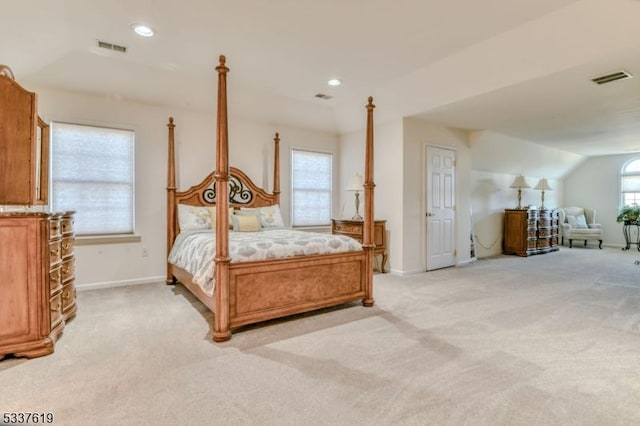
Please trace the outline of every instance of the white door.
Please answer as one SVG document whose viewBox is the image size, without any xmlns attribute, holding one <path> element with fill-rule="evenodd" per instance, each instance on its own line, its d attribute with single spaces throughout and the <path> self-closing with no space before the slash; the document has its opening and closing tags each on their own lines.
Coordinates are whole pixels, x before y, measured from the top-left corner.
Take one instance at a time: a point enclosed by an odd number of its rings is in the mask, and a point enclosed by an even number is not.
<svg viewBox="0 0 640 426">
<path fill-rule="evenodd" d="M 455 151 L 427 146 L 425 156 L 426 169 L 425 176 L 426 180 L 425 185 L 426 192 L 425 196 L 426 204 L 425 218 L 426 222 L 426 256 L 427 271 L 455 265 Z"/>
</svg>

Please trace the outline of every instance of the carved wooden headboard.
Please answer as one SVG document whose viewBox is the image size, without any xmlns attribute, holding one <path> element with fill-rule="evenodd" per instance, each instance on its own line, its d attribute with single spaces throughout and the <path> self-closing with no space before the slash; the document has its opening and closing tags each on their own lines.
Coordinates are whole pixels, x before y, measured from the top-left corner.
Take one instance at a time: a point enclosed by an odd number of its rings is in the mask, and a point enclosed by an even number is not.
<svg viewBox="0 0 640 426">
<path fill-rule="evenodd" d="M 13 80 L 16 80 L 12 71 L 8 66 L 0 64 L 0 75 L 5 76 Z"/>
<path fill-rule="evenodd" d="M 230 167 L 229 191 L 228 198 L 230 207 L 238 208 L 245 207 L 250 208 L 267 206 L 278 204 L 279 195 L 269 193 L 263 189 L 258 187 L 245 173 L 234 167 Z M 176 204 L 185 204 L 197 206 L 214 206 L 216 203 L 216 189 L 214 173 L 211 173 L 200 183 L 184 191 L 176 191 L 175 198 Z"/>
</svg>

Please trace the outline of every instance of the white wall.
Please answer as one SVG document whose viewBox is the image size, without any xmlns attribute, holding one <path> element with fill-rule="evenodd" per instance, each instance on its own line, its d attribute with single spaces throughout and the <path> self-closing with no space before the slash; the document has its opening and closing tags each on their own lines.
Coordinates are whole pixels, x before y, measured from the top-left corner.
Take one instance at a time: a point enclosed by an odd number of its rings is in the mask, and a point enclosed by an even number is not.
<svg viewBox="0 0 640 426">
<path fill-rule="evenodd" d="M 476 257 L 480 258 L 502 254 L 504 209 L 515 209 L 518 203 L 517 198 L 517 189 L 508 188 L 513 182 L 516 175 L 472 170 L 471 175 L 471 205 L 473 213 L 473 229 Z M 541 192 L 532 188 L 538 183 L 539 176 L 523 176 L 531 188 L 522 190 L 521 206 L 541 206 Z M 554 179 L 547 179 L 552 191 L 545 191 L 545 207 L 554 208 L 562 206 L 563 186 L 563 181 Z"/>
<path fill-rule="evenodd" d="M 603 244 L 621 247 L 625 244 L 621 223 L 616 222 L 617 212 L 621 203 L 620 194 L 620 173 L 623 166 L 627 161 L 640 157 L 637 153 L 626 155 L 590 157 L 565 179 L 565 189 L 564 206 L 575 206 L 588 207 L 596 209 L 596 221 L 603 226 Z"/>
<path fill-rule="evenodd" d="M 426 144 L 448 148 L 455 150 L 457 155 L 456 178 L 457 232 L 456 236 L 457 262 L 461 263 L 469 260 L 469 236 L 470 229 L 469 206 L 469 183 L 470 163 L 469 150 L 466 132 L 450 129 L 415 119 L 404 119 L 376 125 L 374 130 L 375 150 L 375 218 L 387 220 L 387 242 L 389 253 L 389 269 L 393 272 L 404 274 L 424 271 L 426 267 L 426 248 L 424 214 L 424 203 L 425 195 L 423 174 L 424 162 L 424 148 Z M 364 156 L 364 131 L 343 135 L 340 139 L 340 152 L 341 188 L 345 188 L 349 178 L 354 172 L 363 172 Z M 353 194 L 343 190 L 341 194 L 341 205 L 345 206 L 343 217 L 351 217 L 353 213 Z"/>
<path fill-rule="evenodd" d="M 605 243 L 622 245 L 622 234 L 615 218 L 618 202 L 618 171 L 631 156 L 598 157 L 581 164 L 583 157 L 486 132 L 472 134 L 410 118 L 375 125 L 375 214 L 377 219 L 386 219 L 390 270 L 402 273 L 422 271 L 425 267 L 424 190 L 423 186 L 424 148 L 425 144 L 454 149 L 456 153 L 457 259 L 459 263 L 469 260 L 469 234 L 477 235 L 476 254 L 479 258 L 501 253 L 502 211 L 516 205 L 515 190 L 508 188 L 516 173 L 523 173 L 532 187 L 542 175 L 548 177 L 553 190 L 546 193 L 545 205 L 552 207 L 567 205 L 589 205 L 598 209 L 600 222 L 605 226 Z M 77 280 L 79 287 L 104 284 L 146 282 L 165 276 L 166 141 L 168 116 L 175 117 L 178 166 L 178 186 L 183 189 L 198 182 L 213 169 L 215 162 L 215 113 L 197 112 L 35 87 L 30 89 L 39 93 L 39 112 L 47 120 L 130 128 L 136 131 L 136 232 L 143 239 L 138 243 L 83 246 L 77 248 Z M 288 224 L 290 215 L 290 149 L 294 147 L 334 153 L 336 159 L 333 216 L 351 218 L 355 211 L 353 193 L 344 190 L 351 174 L 364 172 L 364 130 L 337 137 L 333 134 L 291 128 L 239 118 L 230 111 L 229 127 L 231 164 L 244 170 L 261 186 L 272 189 L 272 141 L 275 130 L 281 133 L 281 201 L 283 214 Z M 523 193 L 523 204 L 539 205 L 539 192 L 531 189 Z M 474 223 L 472 232 L 469 216 L 472 209 Z M 143 247 L 149 251 L 149 257 L 142 257 Z M 559 178 L 570 171 L 564 183 Z M 551 170 L 540 162 L 555 165 Z"/>
<path fill-rule="evenodd" d="M 374 213 L 375 219 L 386 220 L 387 238 L 387 244 L 389 256 L 387 268 L 393 271 L 400 270 L 403 256 L 402 237 L 402 209 L 403 203 L 402 190 L 402 144 L 402 120 L 397 120 L 392 122 L 381 124 L 376 124 L 374 130 L 374 181 L 375 185 L 374 194 Z M 355 213 L 354 193 L 345 190 L 350 177 L 357 172 L 364 175 L 365 131 L 361 130 L 340 136 L 340 179 L 339 188 L 341 212 L 341 218 L 351 218 Z M 364 213 L 364 197 L 361 196 L 360 214 Z"/>
<path fill-rule="evenodd" d="M 404 181 L 403 242 L 404 252 L 402 268 L 404 272 L 413 272 L 424 271 L 426 267 L 426 239 L 424 171 L 425 160 L 424 153 L 426 145 L 450 149 L 456 152 L 455 181 L 456 230 L 455 241 L 457 254 L 456 259 L 458 264 L 470 261 L 470 183 L 471 159 L 467 132 L 449 128 L 416 119 L 406 118 L 403 121 L 404 159 Z"/>
<path fill-rule="evenodd" d="M 470 133 L 470 142 L 472 163 L 471 184 L 471 206 L 473 213 L 473 229 L 476 257 L 480 258 L 496 255 L 502 253 L 504 209 L 517 207 L 517 190 L 509 188 L 517 174 L 522 174 L 530 187 L 522 191 L 521 206 L 541 206 L 541 192 L 533 189 L 540 178 L 546 177 L 552 190 L 545 192 L 545 207 L 551 208 L 562 207 L 565 193 L 563 178 L 585 161 L 585 157 L 578 155 L 492 132 L 480 131 Z"/>
<path fill-rule="evenodd" d="M 43 88 L 29 87 L 38 94 L 39 114 L 47 121 L 61 121 L 84 124 L 120 127 L 136 130 L 136 184 L 135 188 L 136 202 L 135 232 L 142 237 L 140 243 L 81 246 L 76 249 L 76 277 L 79 288 L 103 285 L 148 282 L 164 278 L 166 263 L 166 209 L 167 123 L 169 115 L 175 117 L 178 166 L 178 188 L 184 189 L 199 182 L 215 168 L 215 114 L 161 106 L 157 106 Z M 294 147 L 320 150 L 338 155 L 338 137 L 332 134 L 289 128 L 272 124 L 254 122 L 238 118 L 230 111 L 229 124 L 230 164 L 243 170 L 259 185 L 272 189 L 273 135 L 279 130 L 281 138 L 281 201 L 283 215 L 288 224 L 289 215 L 290 149 Z M 143 247 L 148 250 L 149 257 L 142 257 Z M 334 180 L 338 181 L 338 171 Z"/>
<path fill-rule="evenodd" d="M 537 144 L 524 140 L 489 131 L 475 131 L 470 133 L 469 138 L 472 151 L 472 166 L 473 170 L 515 175 L 519 174 L 536 177 L 533 186 L 541 176 L 552 179 L 562 179 L 578 166 L 586 158 L 580 155 Z"/>
</svg>

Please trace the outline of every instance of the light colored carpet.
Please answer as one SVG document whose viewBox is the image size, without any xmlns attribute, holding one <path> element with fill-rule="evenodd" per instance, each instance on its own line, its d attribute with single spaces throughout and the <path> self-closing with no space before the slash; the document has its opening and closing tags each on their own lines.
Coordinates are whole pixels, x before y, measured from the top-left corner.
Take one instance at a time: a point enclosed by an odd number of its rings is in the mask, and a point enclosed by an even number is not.
<svg viewBox="0 0 640 426">
<path fill-rule="evenodd" d="M 53 355 L 32 360 L 8 359 L 0 362 L 0 412 L 54 412 L 56 425 L 192 425 L 362 425 L 579 425 L 640 424 L 640 266 L 633 265 L 640 252 L 578 247 L 531 258 L 501 256 L 465 266 L 410 276 L 375 275 L 376 306 L 368 309 L 355 304 L 244 329 L 223 345 L 209 341 L 209 313 L 181 288 L 157 284 L 78 293 L 78 316 L 68 325 Z"/>
</svg>

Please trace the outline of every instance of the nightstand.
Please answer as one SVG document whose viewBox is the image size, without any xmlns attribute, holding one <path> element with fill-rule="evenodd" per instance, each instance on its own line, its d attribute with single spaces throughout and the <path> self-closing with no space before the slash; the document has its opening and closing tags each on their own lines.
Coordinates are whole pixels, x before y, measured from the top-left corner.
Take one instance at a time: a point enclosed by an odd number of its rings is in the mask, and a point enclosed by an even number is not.
<svg viewBox="0 0 640 426">
<path fill-rule="evenodd" d="M 379 269 L 380 272 L 385 273 L 385 267 L 388 257 L 386 239 L 386 220 L 374 220 L 374 233 L 373 238 L 375 246 L 374 253 L 374 257 L 379 255 L 382 257 Z M 363 239 L 363 235 L 364 221 L 350 220 L 332 219 L 332 234 L 337 234 L 346 235 L 351 237 L 362 243 Z"/>
</svg>

